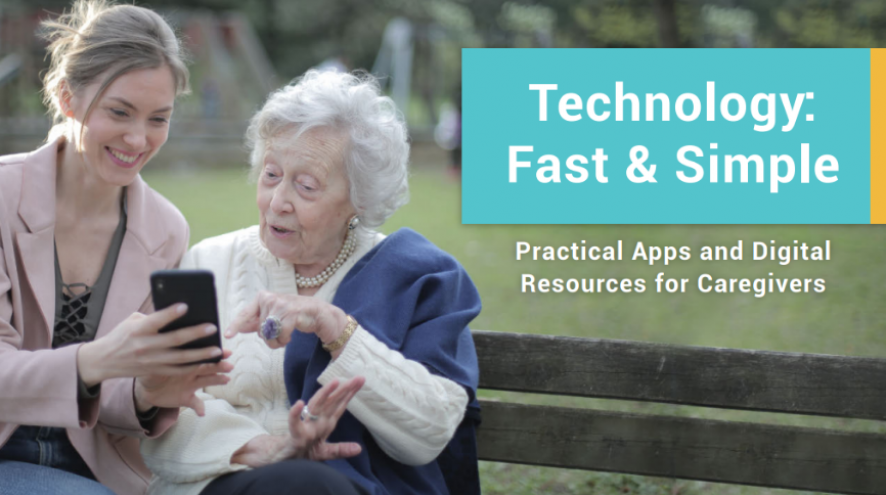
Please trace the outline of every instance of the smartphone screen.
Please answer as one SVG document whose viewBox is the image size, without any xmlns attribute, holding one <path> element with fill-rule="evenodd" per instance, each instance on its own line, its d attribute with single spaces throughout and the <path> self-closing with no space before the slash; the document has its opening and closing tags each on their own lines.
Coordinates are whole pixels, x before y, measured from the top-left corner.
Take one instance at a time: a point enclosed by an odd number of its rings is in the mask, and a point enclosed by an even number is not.
<svg viewBox="0 0 886 495">
<path fill-rule="evenodd" d="M 218 329 L 219 325 L 216 295 L 213 273 L 206 270 L 162 270 L 151 273 L 151 283 L 153 304 L 156 310 L 160 310 L 177 303 L 185 303 L 189 306 L 187 313 L 160 330 L 161 333 L 201 324 L 214 324 Z M 180 349 L 190 349 L 214 346 L 222 348 L 220 330 L 216 333 L 182 345 Z M 199 362 L 219 362 L 222 357 L 217 357 Z"/>
</svg>

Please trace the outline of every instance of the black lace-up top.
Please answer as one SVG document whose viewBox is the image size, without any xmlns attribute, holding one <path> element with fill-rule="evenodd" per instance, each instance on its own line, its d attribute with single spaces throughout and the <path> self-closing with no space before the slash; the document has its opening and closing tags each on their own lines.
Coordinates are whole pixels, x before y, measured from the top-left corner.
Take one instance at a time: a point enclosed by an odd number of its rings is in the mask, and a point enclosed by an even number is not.
<svg viewBox="0 0 886 495">
<path fill-rule="evenodd" d="M 68 344 L 92 341 L 95 337 L 108 293 L 110 284 L 126 229 L 127 216 L 126 203 L 126 187 L 121 196 L 121 216 L 98 279 L 92 286 L 81 283 L 65 284 L 62 278 L 57 252 L 55 256 L 56 291 L 56 306 L 52 347 L 57 348 Z"/>
</svg>

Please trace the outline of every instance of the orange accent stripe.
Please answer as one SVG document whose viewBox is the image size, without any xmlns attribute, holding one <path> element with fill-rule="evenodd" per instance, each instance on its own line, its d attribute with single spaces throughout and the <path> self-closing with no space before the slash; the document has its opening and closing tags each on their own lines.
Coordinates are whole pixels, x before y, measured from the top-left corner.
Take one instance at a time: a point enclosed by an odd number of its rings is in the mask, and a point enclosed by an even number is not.
<svg viewBox="0 0 886 495">
<path fill-rule="evenodd" d="M 886 49 L 871 49 L 871 129 L 871 224 L 886 224 Z"/>
</svg>

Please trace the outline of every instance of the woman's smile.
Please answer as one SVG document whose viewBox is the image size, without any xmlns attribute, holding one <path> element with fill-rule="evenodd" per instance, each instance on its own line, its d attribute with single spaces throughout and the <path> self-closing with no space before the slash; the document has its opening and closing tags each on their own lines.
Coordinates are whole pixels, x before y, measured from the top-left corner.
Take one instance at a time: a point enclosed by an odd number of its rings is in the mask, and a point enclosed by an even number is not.
<svg viewBox="0 0 886 495">
<path fill-rule="evenodd" d="M 105 149 L 112 162 L 121 167 L 128 169 L 136 167 L 144 153 L 131 154 L 123 152 L 118 149 L 106 146 Z"/>
</svg>

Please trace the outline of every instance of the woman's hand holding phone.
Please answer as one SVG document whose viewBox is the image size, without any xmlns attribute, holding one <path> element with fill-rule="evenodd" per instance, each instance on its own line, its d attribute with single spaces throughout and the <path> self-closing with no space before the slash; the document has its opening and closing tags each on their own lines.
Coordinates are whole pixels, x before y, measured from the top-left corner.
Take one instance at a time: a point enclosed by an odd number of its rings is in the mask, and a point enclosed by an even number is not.
<svg viewBox="0 0 886 495">
<path fill-rule="evenodd" d="M 234 366 L 224 361 L 208 364 L 187 364 L 226 357 L 218 346 L 184 350 L 175 348 L 218 332 L 214 324 L 195 325 L 171 332 L 159 333 L 160 329 L 187 313 L 186 304 L 176 304 L 149 315 L 134 313 L 105 336 L 80 347 L 77 359 L 80 377 L 88 387 L 109 379 L 123 377 L 137 377 L 136 398 L 140 410 L 146 410 L 153 406 L 162 407 L 194 407 L 200 414 L 203 404 L 194 396 L 195 391 L 206 386 L 224 384 L 229 379 L 219 373 L 228 373 Z"/>
<path fill-rule="evenodd" d="M 159 333 L 160 329 L 187 313 L 187 306 L 181 303 L 148 315 L 134 313 L 111 331 L 108 335 L 82 346 L 78 354 L 78 369 L 81 378 L 88 387 L 107 379 L 122 377 L 143 377 L 151 375 L 174 376 L 186 375 L 196 370 L 199 364 L 182 365 L 220 356 L 222 352 L 218 347 L 183 350 L 174 348 L 217 332 L 216 327 L 208 323 L 185 328 L 175 332 Z"/>
</svg>

